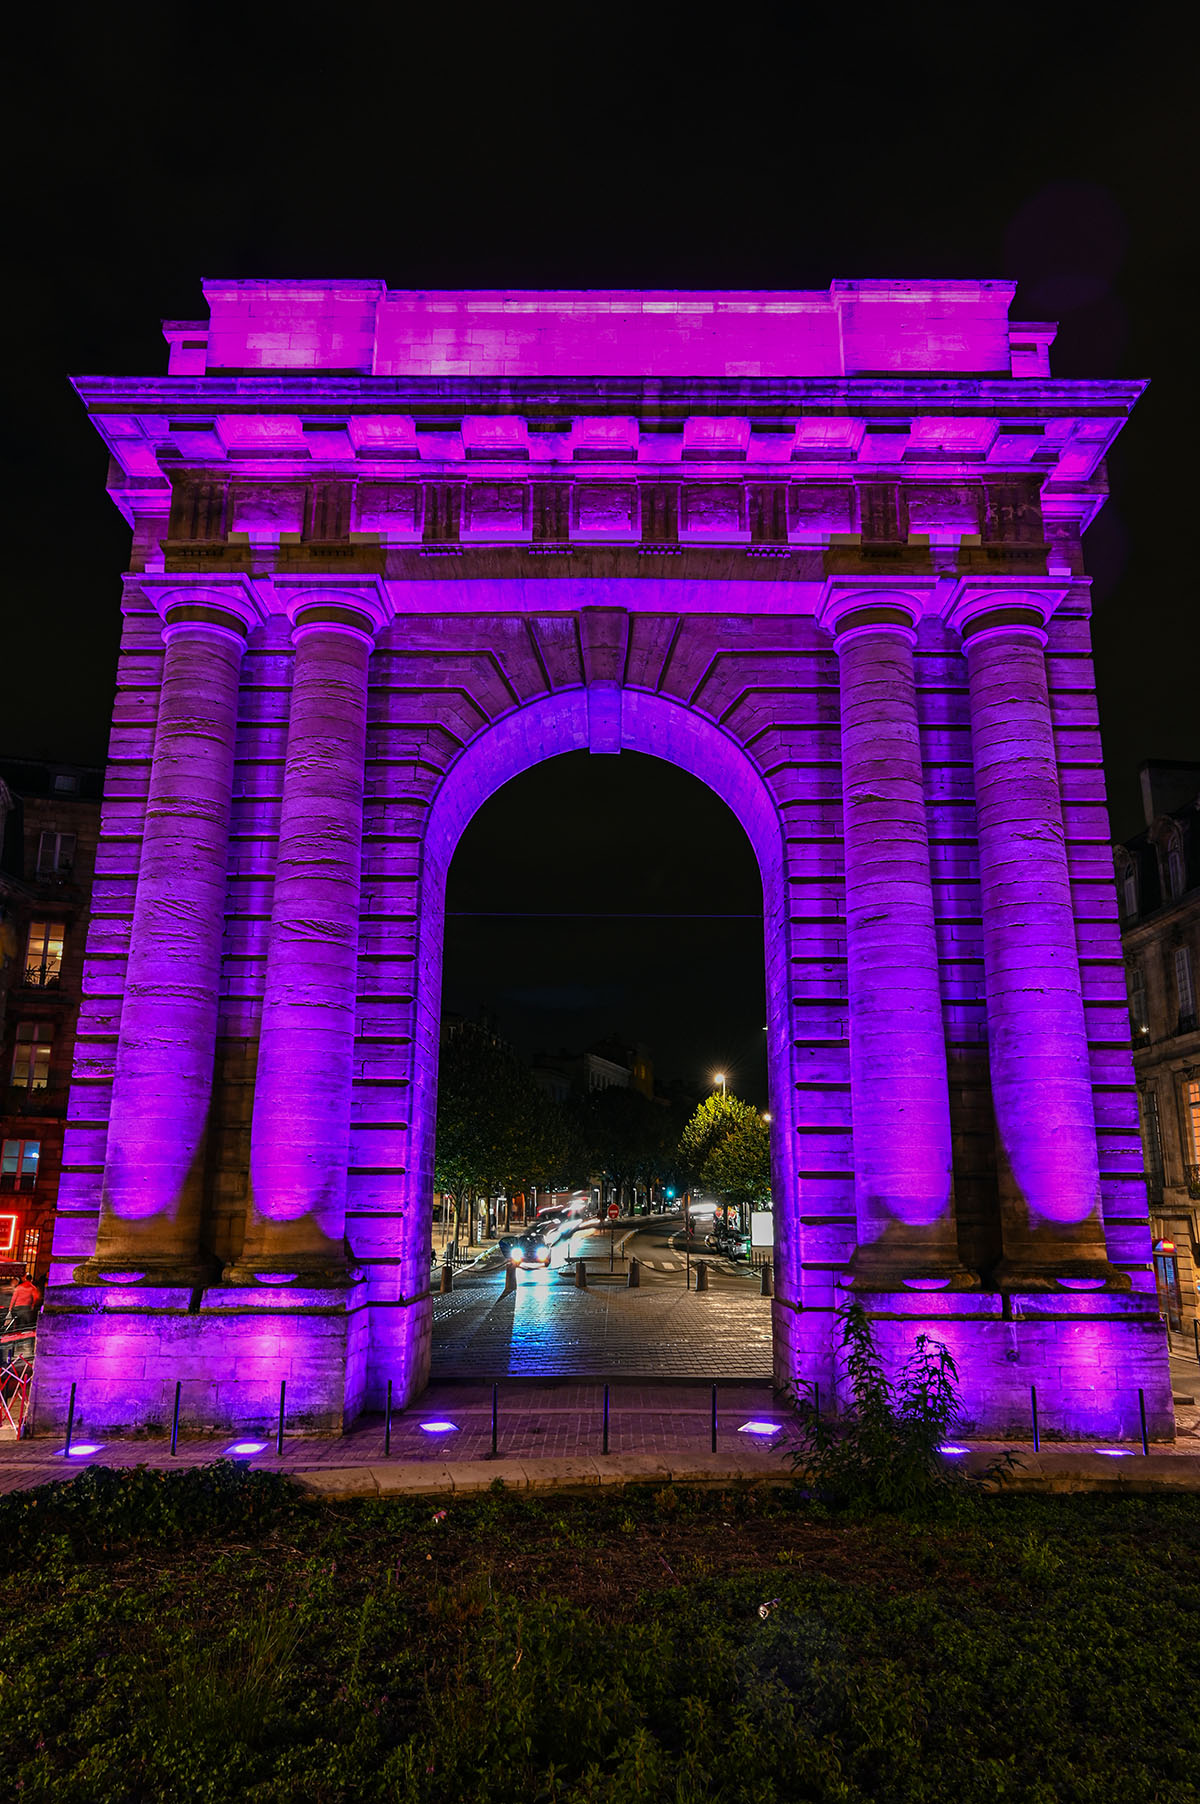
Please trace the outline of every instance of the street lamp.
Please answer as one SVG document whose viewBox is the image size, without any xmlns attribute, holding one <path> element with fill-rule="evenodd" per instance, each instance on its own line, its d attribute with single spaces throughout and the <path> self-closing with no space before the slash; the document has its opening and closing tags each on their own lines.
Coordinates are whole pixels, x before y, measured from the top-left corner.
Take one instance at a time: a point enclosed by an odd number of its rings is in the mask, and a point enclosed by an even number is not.
<svg viewBox="0 0 1200 1804">
<path fill-rule="evenodd" d="M 726 1093 L 726 1075 L 722 1072 L 714 1073 L 713 1082 L 720 1085 L 723 1098 Z"/>
</svg>

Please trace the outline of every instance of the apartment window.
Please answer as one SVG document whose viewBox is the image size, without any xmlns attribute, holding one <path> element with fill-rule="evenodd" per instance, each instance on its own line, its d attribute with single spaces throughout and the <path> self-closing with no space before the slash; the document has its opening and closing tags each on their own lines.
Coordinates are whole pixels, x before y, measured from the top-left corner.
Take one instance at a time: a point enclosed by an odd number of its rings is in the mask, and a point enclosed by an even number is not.
<svg viewBox="0 0 1200 1804">
<path fill-rule="evenodd" d="M 1190 952 L 1188 947 L 1176 947 L 1174 955 L 1174 969 L 1179 1011 L 1178 1033 L 1193 1032 L 1196 1025 L 1196 1003 Z"/>
<path fill-rule="evenodd" d="M 37 872 L 42 875 L 69 872 L 73 868 L 77 835 L 48 830 L 44 830 L 40 836 L 37 857 Z"/>
<path fill-rule="evenodd" d="M 1138 909 L 1137 876 L 1134 864 L 1130 861 L 1125 863 L 1122 874 L 1121 886 L 1123 914 L 1129 918 L 1136 917 Z"/>
<path fill-rule="evenodd" d="M 78 792 L 79 780 L 76 774 L 63 772 L 59 772 L 54 775 L 53 782 L 53 791 L 58 794 L 74 794 Z"/>
<path fill-rule="evenodd" d="M 1187 1079 L 1182 1088 L 1182 1116 L 1185 1145 L 1185 1160 L 1188 1165 L 1200 1167 L 1200 1079 Z"/>
<path fill-rule="evenodd" d="M 20 1190 L 32 1190 L 36 1184 L 40 1155 L 40 1140 L 4 1139 L 0 1146 L 0 1188 L 7 1191 Z"/>
<path fill-rule="evenodd" d="M 15 1048 L 10 1082 L 15 1086 L 32 1090 L 45 1089 L 48 1085 L 54 1026 L 50 1023 L 21 1022 L 17 1024 Z"/>
<path fill-rule="evenodd" d="M 30 926 L 27 945 L 24 982 L 27 987 L 46 988 L 57 988 L 60 982 L 65 933 L 65 928 L 62 922 L 34 921 Z"/>
<path fill-rule="evenodd" d="M 1140 965 L 1135 965 L 1130 968 L 1129 981 L 1130 1015 L 1135 1045 L 1147 1042 L 1149 1031 L 1147 995 L 1144 973 Z"/>
<path fill-rule="evenodd" d="M 1152 1090 L 1139 1091 L 1139 1106 L 1148 1188 L 1155 1198 L 1161 1198 L 1164 1181 L 1163 1148 L 1157 1094 Z"/>
<path fill-rule="evenodd" d="M 1167 869 L 1169 897 L 1176 900 L 1183 895 L 1186 887 L 1185 867 L 1181 844 L 1178 839 L 1172 839 L 1168 850 Z"/>
</svg>

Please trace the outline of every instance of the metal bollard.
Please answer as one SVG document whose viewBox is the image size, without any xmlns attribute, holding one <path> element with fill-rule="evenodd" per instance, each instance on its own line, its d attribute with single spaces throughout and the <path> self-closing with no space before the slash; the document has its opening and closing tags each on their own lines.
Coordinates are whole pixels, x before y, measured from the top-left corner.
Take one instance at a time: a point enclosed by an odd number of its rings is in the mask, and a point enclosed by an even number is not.
<svg viewBox="0 0 1200 1804">
<path fill-rule="evenodd" d="M 717 1450 L 718 1414 L 717 1385 L 715 1381 L 711 1388 L 711 1449 L 714 1454 Z"/>
<path fill-rule="evenodd" d="M 578 1259 L 575 1264 L 575 1287 L 585 1291 L 588 1287 L 587 1268 L 585 1259 Z"/>
<path fill-rule="evenodd" d="M 76 1392 L 76 1383 L 72 1382 L 70 1390 L 68 1418 L 63 1454 L 68 1457 L 70 1453 L 75 1414 Z"/>
<path fill-rule="evenodd" d="M 504 1286 L 505 1294 L 515 1292 L 517 1285 L 517 1268 L 509 1261 L 505 1267 L 505 1281 Z"/>
<path fill-rule="evenodd" d="M 1195 1356 L 1198 1362 L 1200 1362 L 1200 1318 L 1193 1318 L 1193 1327 L 1195 1350 Z"/>
<path fill-rule="evenodd" d="M 1030 1389 L 1031 1403 L 1031 1412 L 1034 1448 L 1036 1452 L 1040 1451 L 1040 1440 L 1037 1396 L 1036 1387 L 1031 1385 Z"/>
<path fill-rule="evenodd" d="M 1148 1457 L 1149 1451 L 1144 1390 L 1139 1387 L 1138 1394 L 1141 1438 L 1143 1455 Z"/>
<path fill-rule="evenodd" d="M 440 1294 L 446 1294 L 453 1291 L 453 1266 L 448 1263 L 442 1263 L 440 1279 Z"/>
<path fill-rule="evenodd" d="M 640 1263 L 635 1256 L 630 1258 L 627 1279 L 627 1288 L 640 1288 Z"/>
<path fill-rule="evenodd" d="M 177 1381 L 175 1389 L 174 1407 L 170 1447 L 170 1456 L 175 1457 L 177 1453 L 177 1448 L 182 1387 L 181 1381 Z"/>
<path fill-rule="evenodd" d="M 393 1382 L 390 1378 L 387 1384 L 385 1418 L 384 1457 L 390 1456 L 390 1448 L 392 1421 L 392 1404 Z"/>
<path fill-rule="evenodd" d="M 767 1261 L 762 1265 L 760 1284 L 760 1297 L 769 1298 L 773 1296 L 773 1267 L 771 1262 Z"/>
<path fill-rule="evenodd" d="M 492 1426 L 491 1449 L 493 1458 L 497 1455 L 498 1441 L 498 1384 L 494 1383 L 492 1389 Z"/>
<path fill-rule="evenodd" d="M 603 1397 L 603 1440 L 602 1451 L 607 1456 L 609 1449 L 609 1432 L 610 1398 L 609 1384 L 605 1382 Z"/>
<path fill-rule="evenodd" d="M 709 1291 L 709 1270 L 708 1261 L 697 1261 L 696 1270 L 696 1289 L 697 1293 Z"/>
<path fill-rule="evenodd" d="M 284 1436 L 285 1410 L 286 1380 L 281 1380 L 276 1447 L 277 1457 L 282 1457 Z"/>
</svg>

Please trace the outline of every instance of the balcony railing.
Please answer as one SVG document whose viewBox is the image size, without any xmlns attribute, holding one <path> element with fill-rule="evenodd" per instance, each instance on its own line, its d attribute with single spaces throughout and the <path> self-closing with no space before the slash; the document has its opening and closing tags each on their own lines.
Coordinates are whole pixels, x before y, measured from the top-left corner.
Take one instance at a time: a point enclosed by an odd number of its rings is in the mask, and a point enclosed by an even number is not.
<svg viewBox="0 0 1200 1804">
<path fill-rule="evenodd" d="M 1190 1198 L 1200 1201 L 1200 1164 L 1187 1164 L 1184 1168 L 1186 1186 Z"/>
</svg>

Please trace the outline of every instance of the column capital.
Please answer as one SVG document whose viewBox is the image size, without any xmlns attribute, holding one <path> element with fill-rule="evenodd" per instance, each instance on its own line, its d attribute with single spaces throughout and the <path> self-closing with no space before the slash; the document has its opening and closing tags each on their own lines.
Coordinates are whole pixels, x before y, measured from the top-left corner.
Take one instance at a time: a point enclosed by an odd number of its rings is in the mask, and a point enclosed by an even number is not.
<svg viewBox="0 0 1200 1804">
<path fill-rule="evenodd" d="M 143 579 L 138 586 L 153 604 L 163 623 L 164 636 L 180 626 L 203 626 L 232 637 L 240 644 L 244 643 L 253 627 L 264 617 L 251 585 L 244 578 L 235 577 L 228 580 L 217 579 L 185 582 L 174 579 Z"/>
<path fill-rule="evenodd" d="M 998 579 L 990 581 L 964 583 L 954 591 L 943 611 L 944 620 L 967 643 L 984 633 L 1007 631 L 1031 635 L 1044 645 L 1046 641 L 1046 624 L 1067 595 L 1067 585 L 1035 588 Z"/>
<path fill-rule="evenodd" d="M 373 645 L 376 633 L 391 619 L 394 613 L 384 583 L 374 581 L 348 581 L 336 579 L 275 583 L 276 596 L 292 626 L 294 639 L 311 628 L 336 629 L 358 637 L 366 644 Z"/>
<path fill-rule="evenodd" d="M 865 583 L 861 579 L 852 582 L 832 580 L 827 582 L 816 610 L 817 623 L 833 634 L 839 645 L 852 633 L 865 629 L 897 631 L 907 636 L 910 643 L 915 639 L 916 626 L 924 614 L 932 609 L 934 587 L 908 582 L 903 584 Z"/>
</svg>

